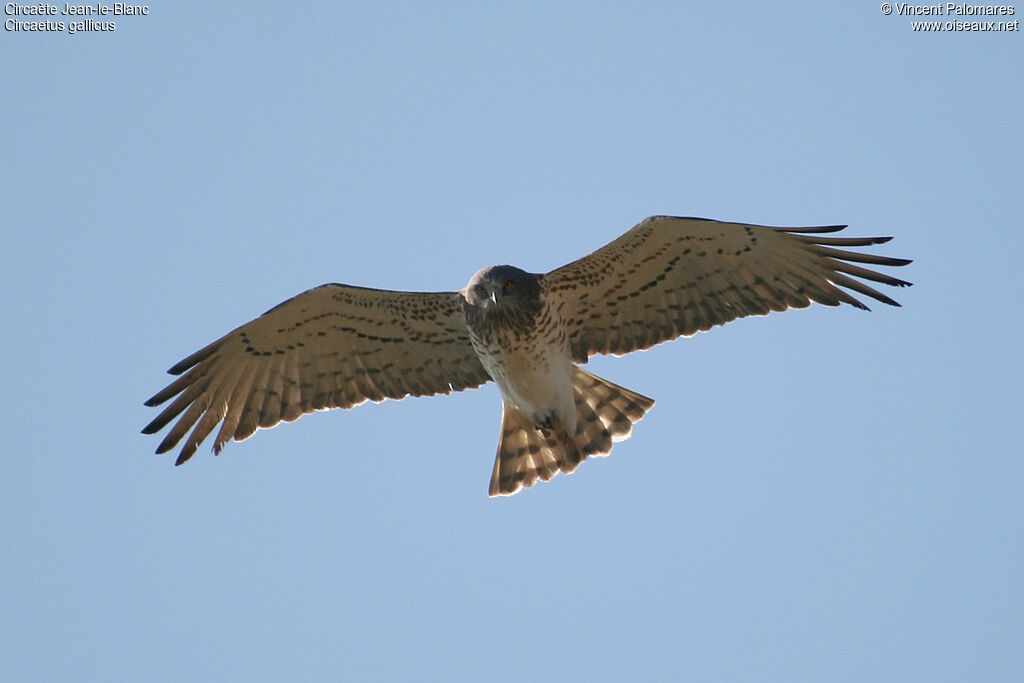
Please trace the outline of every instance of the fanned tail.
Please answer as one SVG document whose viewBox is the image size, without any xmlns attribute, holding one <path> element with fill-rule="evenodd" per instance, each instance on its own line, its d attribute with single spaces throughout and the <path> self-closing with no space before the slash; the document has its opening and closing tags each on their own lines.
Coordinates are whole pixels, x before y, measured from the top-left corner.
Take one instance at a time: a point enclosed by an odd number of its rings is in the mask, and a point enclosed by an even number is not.
<svg viewBox="0 0 1024 683">
<path fill-rule="evenodd" d="M 537 480 L 548 481 L 559 472 L 572 473 L 587 456 L 604 456 L 610 453 L 614 443 L 628 438 L 635 423 L 641 420 L 654 404 L 654 400 L 614 384 L 585 371 L 574 366 L 572 380 L 578 423 L 572 437 L 556 426 L 552 429 L 538 427 L 510 404 L 504 401 L 501 434 L 489 491 L 489 496 L 510 495 L 534 484 Z"/>
</svg>

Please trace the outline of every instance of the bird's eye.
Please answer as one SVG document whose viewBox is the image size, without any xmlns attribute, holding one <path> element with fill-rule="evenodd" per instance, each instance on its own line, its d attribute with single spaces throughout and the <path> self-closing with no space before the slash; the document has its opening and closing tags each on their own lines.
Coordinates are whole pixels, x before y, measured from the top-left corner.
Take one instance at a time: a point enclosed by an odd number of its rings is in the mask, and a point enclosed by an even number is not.
<svg viewBox="0 0 1024 683">
<path fill-rule="evenodd" d="M 504 290 L 507 292 L 512 290 L 515 284 L 511 281 L 507 281 L 504 286 Z"/>
<path fill-rule="evenodd" d="M 483 286 L 479 285 L 478 285 L 474 287 L 474 289 L 475 293 L 480 296 L 486 296 L 486 290 Z"/>
</svg>

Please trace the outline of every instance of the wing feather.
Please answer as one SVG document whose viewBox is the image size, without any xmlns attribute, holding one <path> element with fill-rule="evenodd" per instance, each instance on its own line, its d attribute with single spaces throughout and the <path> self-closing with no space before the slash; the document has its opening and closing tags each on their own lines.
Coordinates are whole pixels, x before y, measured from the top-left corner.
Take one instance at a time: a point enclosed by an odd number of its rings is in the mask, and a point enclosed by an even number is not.
<svg viewBox="0 0 1024 683">
<path fill-rule="evenodd" d="M 281 417 L 282 421 L 289 422 L 296 420 L 303 414 L 302 407 L 302 395 L 300 387 L 301 381 L 298 369 L 298 360 L 295 354 L 286 355 L 286 365 L 282 398 L 282 404 L 283 408 Z"/>
<path fill-rule="evenodd" d="M 253 364 L 248 364 L 240 368 L 238 380 L 232 392 L 228 397 L 227 408 L 222 425 L 215 439 L 215 444 L 224 444 L 238 434 L 238 429 L 246 403 L 246 399 L 251 389 L 256 369 Z M 215 451 L 220 451 L 220 446 L 215 446 Z"/>
<path fill-rule="evenodd" d="M 721 222 L 705 219 L 656 216 L 646 219 L 614 241 L 591 254 L 543 276 L 544 295 L 561 310 L 570 331 L 570 344 L 574 359 L 582 362 L 595 353 L 620 355 L 681 336 L 687 336 L 742 317 L 809 306 L 813 302 L 834 306 L 845 303 L 861 308 L 868 308 L 847 289 L 889 305 L 898 305 L 894 300 L 855 278 L 901 287 L 911 283 L 856 265 L 903 266 L 911 261 L 847 250 L 889 242 L 889 237 L 826 237 L 846 226 L 783 228 Z"/>
<path fill-rule="evenodd" d="M 178 419 L 156 450 L 162 454 L 177 445 L 191 431 L 178 454 L 177 465 L 189 460 L 199 445 L 220 424 L 213 446 L 216 453 L 230 440 L 242 441 L 260 428 L 267 428 L 322 408 L 350 408 L 363 402 L 444 393 L 476 387 L 491 379 L 474 352 L 462 316 L 458 293 L 415 293 L 368 289 L 333 284 L 311 289 L 283 303 L 178 362 L 168 372 L 180 376 L 146 402 L 149 407 L 171 402 L 142 432 L 154 434 Z"/>
<path fill-rule="evenodd" d="M 284 356 L 271 356 L 271 360 L 267 368 L 267 380 L 263 388 L 263 400 L 258 423 L 261 428 L 269 428 L 284 420 L 281 400 L 281 394 L 283 390 L 282 374 L 284 361 Z"/>
</svg>

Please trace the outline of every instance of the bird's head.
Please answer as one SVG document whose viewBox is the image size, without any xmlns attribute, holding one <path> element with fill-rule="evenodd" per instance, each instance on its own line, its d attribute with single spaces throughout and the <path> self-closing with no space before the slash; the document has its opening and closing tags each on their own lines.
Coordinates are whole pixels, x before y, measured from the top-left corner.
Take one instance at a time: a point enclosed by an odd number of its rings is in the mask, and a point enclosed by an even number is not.
<svg viewBox="0 0 1024 683">
<path fill-rule="evenodd" d="M 497 265 L 482 269 L 473 276 L 462 293 L 467 305 L 479 314 L 490 315 L 517 314 L 536 311 L 540 305 L 540 275 L 528 273 L 516 267 L 505 265 Z"/>
</svg>

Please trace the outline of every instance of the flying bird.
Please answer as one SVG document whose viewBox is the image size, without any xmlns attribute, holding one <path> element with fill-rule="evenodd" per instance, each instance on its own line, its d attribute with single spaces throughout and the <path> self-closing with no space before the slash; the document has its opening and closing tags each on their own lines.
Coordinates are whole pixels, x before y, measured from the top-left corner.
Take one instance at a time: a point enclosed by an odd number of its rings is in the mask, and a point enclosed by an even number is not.
<svg viewBox="0 0 1024 683">
<path fill-rule="evenodd" d="M 181 376 L 144 403 L 149 407 L 171 402 L 142 432 L 151 435 L 178 419 L 155 452 L 166 453 L 186 437 L 175 464 L 185 463 L 219 424 L 213 447 L 215 454 L 230 440 L 243 441 L 260 428 L 268 428 L 316 410 L 353 407 L 363 402 L 452 393 L 495 381 L 501 392 L 503 413 L 498 446 L 488 494 L 510 495 L 561 472 L 572 473 L 587 456 L 605 456 L 654 405 L 654 400 L 595 376 L 578 366 L 596 354 L 622 355 L 745 317 L 819 304 L 867 307 L 847 290 L 896 307 L 898 303 L 861 280 L 906 287 L 911 283 L 856 265 L 903 266 L 911 261 L 847 250 L 887 242 L 892 238 L 825 237 L 847 226 L 783 228 L 653 215 L 598 251 L 550 272 L 536 275 L 509 265 L 490 266 L 475 273 L 463 290 L 451 292 L 401 292 L 327 283 L 293 297 L 182 360 L 167 372 Z"/>
</svg>

